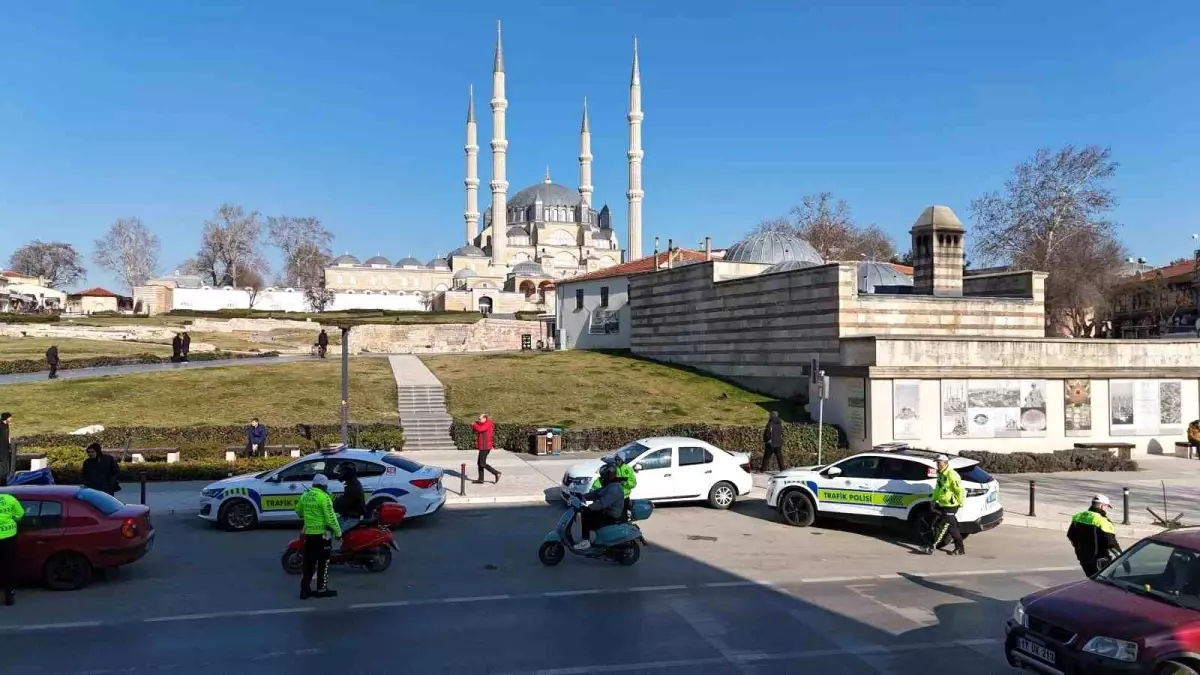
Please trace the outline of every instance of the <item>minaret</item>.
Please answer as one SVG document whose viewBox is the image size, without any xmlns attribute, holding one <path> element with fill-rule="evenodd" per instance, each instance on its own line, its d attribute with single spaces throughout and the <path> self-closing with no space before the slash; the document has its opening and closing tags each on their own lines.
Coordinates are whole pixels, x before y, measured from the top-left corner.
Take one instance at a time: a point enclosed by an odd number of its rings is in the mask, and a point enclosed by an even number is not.
<svg viewBox="0 0 1200 675">
<path fill-rule="evenodd" d="M 641 259 L 642 219 L 642 202 L 644 194 L 642 183 L 642 161 L 643 155 L 641 139 L 641 129 L 643 117 L 641 102 L 641 89 L 637 39 L 635 35 L 634 40 L 634 54 L 630 90 L 630 100 L 628 116 L 629 126 L 628 171 L 628 189 L 627 193 L 628 207 L 627 221 L 628 225 L 628 261 Z"/>
<path fill-rule="evenodd" d="M 579 222 L 587 222 L 587 217 L 592 205 L 593 188 L 592 183 L 592 162 L 590 130 L 586 96 L 583 102 L 583 114 L 581 128 L 579 164 L 579 191 L 582 201 Z"/>
<path fill-rule="evenodd" d="M 478 235 L 479 214 L 478 205 L 478 188 L 479 184 L 478 169 L 477 121 L 476 123 L 473 90 L 473 84 L 469 89 L 469 100 L 466 124 L 466 145 L 464 146 L 466 158 L 466 175 L 464 183 L 466 187 L 466 201 L 464 215 L 466 226 L 466 245 L 472 244 Z"/>
<path fill-rule="evenodd" d="M 491 215 L 491 256 L 492 266 L 499 272 L 506 269 L 507 263 L 505 248 L 507 233 L 506 206 L 506 193 L 508 186 L 506 178 L 506 160 L 507 146 L 505 120 L 507 104 L 505 93 L 505 76 L 503 60 L 500 22 L 498 21 L 493 77 L 493 97 L 490 102 L 493 113 L 493 136 L 491 141 L 492 157 L 492 180 L 490 184 L 492 192 Z"/>
</svg>

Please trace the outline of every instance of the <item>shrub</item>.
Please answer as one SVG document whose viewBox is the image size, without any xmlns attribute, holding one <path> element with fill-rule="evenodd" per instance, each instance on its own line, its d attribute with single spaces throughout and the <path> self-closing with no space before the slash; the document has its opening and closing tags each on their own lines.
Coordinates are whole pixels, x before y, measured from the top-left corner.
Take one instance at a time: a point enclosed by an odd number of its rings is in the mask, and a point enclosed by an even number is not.
<svg viewBox="0 0 1200 675">
<path fill-rule="evenodd" d="M 116 356 L 102 356 L 79 359 L 62 360 L 59 364 L 59 370 L 65 370 L 147 364 L 162 364 L 171 362 L 170 357 L 148 354 Z M 189 360 L 194 362 L 250 358 L 262 358 L 277 357 L 281 354 L 277 351 L 250 353 L 215 351 L 189 354 Z M 44 358 L 39 360 L 24 360 L 0 361 L 0 375 L 39 372 L 50 370 Z"/>
<path fill-rule="evenodd" d="M 1016 452 L 1012 453 L 998 453 L 983 451 L 963 451 L 958 455 L 980 462 L 981 468 L 990 473 L 1001 474 L 1026 473 L 1050 473 L 1074 471 L 1135 471 L 1139 468 L 1135 461 L 1119 459 L 1107 450 L 1099 449 L 1068 449 L 1045 453 Z"/>
<path fill-rule="evenodd" d="M 749 453 L 756 467 L 761 463 L 763 448 L 762 427 L 734 426 L 713 426 L 697 424 L 681 424 L 666 427 L 644 428 L 626 428 L 564 429 L 562 437 L 563 449 L 579 451 L 612 451 L 638 439 L 659 436 L 680 436 L 697 438 L 728 451 Z M 817 424 L 784 424 L 784 453 L 787 464 L 791 466 L 815 464 L 817 460 Z M 538 427 L 513 424 L 495 424 L 494 447 L 520 452 L 528 450 Z M 836 427 L 825 424 L 823 461 L 830 461 L 850 454 L 850 450 L 838 449 L 839 433 Z M 470 423 L 454 421 L 450 432 L 459 449 L 475 449 L 476 437 Z"/>
<path fill-rule="evenodd" d="M 58 314 L 35 314 L 13 313 L 0 313 L 0 323 L 21 324 L 50 323 L 58 322 L 60 318 Z"/>
<path fill-rule="evenodd" d="M 181 457 L 210 457 L 223 460 L 226 447 L 244 446 L 246 439 L 246 427 L 238 425 L 220 426 L 172 427 L 107 427 L 101 433 L 82 436 L 66 434 L 42 434 L 26 436 L 17 439 L 22 453 L 48 449 L 78 449 L 82 461 L 82 449 L 92 442 L 99 442 L 105 449 L 138 448 L 175 448 L 181 451 Z M 313 450 L 317 445 L 340 441 L 340 424 L 268 427 L 268 445 L 298 445 L 304 450 Z M 368 448 L 403 449 L 404 439 L 402 428 L 398 424 L 371 423 L 367 424 L 351 424 L 349 429 L 351 445 Z"/>
<path fill-rule="evenodd" d="M 181 452 L 181 462 L 166 464 L 166 452 L 146 454 L 146 461 L 141 463 L 121 462 L 119 480 L 129 483 L 137 483 L 144 472 L 148 481 L 216 480 L 229 476 L 278 468 L 293 460 L 290 456 L 256 457 L 240 458 L 232 463 L 225 461 L 223 452 L 215 451 Z M 45 454 L 56 482 L 66 484 L 80 483 L 82 464 L 86 456 L 84 450 L 78 447 L 35 448 L 32 453 L 23 452 L 18 457 L 17 470 L 29 469 L 31 454 Z"/>
</svg>

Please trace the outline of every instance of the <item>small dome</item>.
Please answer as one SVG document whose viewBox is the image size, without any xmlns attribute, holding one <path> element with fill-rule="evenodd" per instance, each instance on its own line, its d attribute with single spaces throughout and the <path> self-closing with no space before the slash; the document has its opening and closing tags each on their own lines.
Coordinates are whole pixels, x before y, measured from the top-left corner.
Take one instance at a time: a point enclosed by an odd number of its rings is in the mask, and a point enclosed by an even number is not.
<svg viewBox="0 0 1200 675">
<path fill-rule="evenodd" d="M 464 268 L 455 272 L 453 275 L 453 279 L 460 279 L 477 278 L 478 274 L 473 270 L 468 268 Z"/>
<path fill-rule="evenodd" d="M 507 233 L 506 233 L 508 237 L 526 237 L 530 235 L 525 228 L 518 226 L 512 226 L 508 228 Z"/>
<path fill-rule="evenodd" d="M 359 260 L 353 256 L 347 253 L 334 259 L 332 265 L 356 265 L 360 264 Z"/>
<path fill-rule="evenodd" d="M 513 207 L 528 207 L 539 201 L 543 206 L 576 206 L 580 204 L 582 198 L 578 191 L 558 184 L 543 182 L 525 188 L 517 192 L 507 201 L 507 205 Z"/>
<path fill-rule="evenodd" d="M 483 257 L 487 256 L 482 249 L 472 245 L 466 245 L 455 250 L 451 254 L 451 256 Z"/>
<path fill-rule="evenodd" d="M 513 267 L 512 272 L 515 276 L 536 277 L 548 276 L 541 265 L 533 261 L 523 261 Z"/>
<path fill-rule="evenodd" d="M 396 266 L 407 268 L 419 268 L 425 266 L 421 261 L 413 257 L 409 256 L 397 261 Z"/>
<path fill-rule="evenodd" d="M 901 287 L 913 287 L 913 280 L 911 276 L 900 271 L 894 266 L 888 263 L 884 263 L 864 261 L 858 264 L 858 293 L 870 294 L 875 293 L 877 287 L 882 287 L 890 290 Z"/>
<path fill-rule="evenodd" d="M 819 265 L 825 263 L 817 251 L 806 241 L 793 235 L 770 231 L 754 233 L 729 248 L 724 259 L 729 262 L 771 264 L 794 260 Z"/>
<path fill-rule="evenodd" d="M 450 268 L 449 264 L 445 258 L 438 257 L 426 264 L 426 267 L 430 269 L 445 270 L 449 270 Z"/>
<path fill-rule="evenodd" d="M 367 259 L 364 264 L 369 265 L 381 265 L 390 266 L 391 262 L 387 258 L 377 255 Z"/>
<path fill-rule="evenodd" d="M 804 261 L 792 260 L 787 260 L 775 264 L 763 271 L 763 274 L 791 271 L 795 270 L 808 268 L 814 266 L 814 263 Z"/>
</svg>

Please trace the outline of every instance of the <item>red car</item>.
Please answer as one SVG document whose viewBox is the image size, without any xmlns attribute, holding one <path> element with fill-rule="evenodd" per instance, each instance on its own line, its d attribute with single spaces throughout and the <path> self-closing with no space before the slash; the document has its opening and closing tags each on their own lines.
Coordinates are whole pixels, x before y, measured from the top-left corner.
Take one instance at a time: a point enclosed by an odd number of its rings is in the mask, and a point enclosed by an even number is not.
<svg viewBox="0 0 1200 675">
<path fill-rule="evenodd" d="M 78 486 L 51 485 L 47 486 L 14 486 L 0 489 L 18 499 L 26 512 L 18 525 L 18 556 L 22 583 L 43 583 L 52 590 L 74 590 L 89 585 L 95 571 L 127 565 L 141 559 L 152 547 L 155 535 L 147 506 L 125 504 L 108 494 Z"/>
<path fill-rule="evenodd" d="M 1011 666 L 1052 675 L 1099 675 L 1122 674 L 1155 675 L 1197 675 L 1200 671 L 1200 529 L 1187 528 L 1160 533 L 1140 541 L 1092 578 L 1040 591 L 1020 599 L 1006 627 L 1005 653 Z"/>
</svg>

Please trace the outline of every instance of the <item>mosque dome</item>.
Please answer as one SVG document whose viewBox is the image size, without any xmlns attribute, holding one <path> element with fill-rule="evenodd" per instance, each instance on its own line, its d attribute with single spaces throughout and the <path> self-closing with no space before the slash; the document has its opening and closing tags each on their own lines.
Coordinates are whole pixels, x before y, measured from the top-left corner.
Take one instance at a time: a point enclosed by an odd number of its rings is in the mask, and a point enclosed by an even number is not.
<svg viewBox="0 0 1200 675">
<path fill-rule="evenodd" d="M 518 226 L 512 226 L 508 228 L 507 233 L 506 233 L 508 237 L 528 237 L 529 235 L 528 231 L 524 227 Z"/>
<path fill-rule="evenodd" d="M 755 232 L 731 247 L 727 250 L 724 260 L 728 262 L 770 264 L 775 264 L 787 261 L 805 262 L 814 265 L 825 264 L 820 255 L 807 241 L 793 235 L 776 232 Z"/>
<path fill-rule="evenodd" d="M 775 273 L 780 272 L 784 272 L 813 267 L 816 263 L 798 260 L 786 260 L 775 264 L 765 270 L 763 274 Z"/>
<path fill-rule="evenodd" d="M 396 266 L 404 268 L 420 268 L 425 266 L 421 261 L 411 256 L 407 256 L 397 261 Z"/>
<path fill-rule="evenodd" d="M 453 275 L 453 279 L 463 279 L 474 278 L 478 277 L 477 273 L 473 270 L 468 268 L 464 268 L 455 272 Z"/>
<path fill-rule="evenodd" d="M 581 195 L 575 190 L 561 185 L 542 181 L 543 182 L 527 187 L 519 191 L 507 200 L 507 205 L 516 208 L 521 208 L 531 206 L 539 199 L 543 206 L 578 206 L 581 202 Z"/>
<path fill-rule="evenodd" d="M 482 249 L 472 245 L 466 245 L 455 250 L 451 254 L 451 256 L 483 257 L 487 256 Z"/>
<path fill-rule="evenodd" d="M 389 266 L 391 265 L 391 261 L 384 257 L 379 255 L 377 255 L 367 259 L 364 264 L 369 265 L 382 265 Z"/>
<path fill-rule="evenodd" d="M 356 265 L 360 264 L 359 260 L 353 256 L 347 253 L 334 259 L 332 263 L 334 265 Z"/>
<path fill-rule="evenodd" d="M 512 272 L 515 276 L 532 277 L 537 277 L 548 276 L 542 266 L 542 265 L 534 261 L 527 260 L 519 263 L 513 267 Z"/>
<path fill-rule="evenodd" d="M 899 287 L 913 287 L 913 280 L 911 276 L 900 271 L 892 264 L 866 261 L 858 263 L 858 292 L 866 294 L 876 293 L 876 287 L 883 287 L 892 292 Z"/>
<path fill-rule="evenodd" d="M 426 264 L 426 267 L 430 269 L 441 270 L 449 270 L 450 268 L 449 264 L 445 258 L 437 257 Z"/>
</svg>

